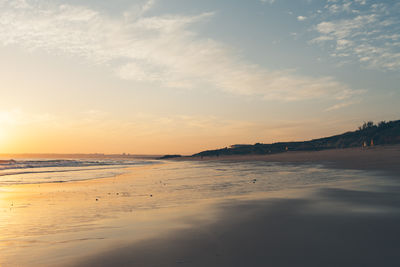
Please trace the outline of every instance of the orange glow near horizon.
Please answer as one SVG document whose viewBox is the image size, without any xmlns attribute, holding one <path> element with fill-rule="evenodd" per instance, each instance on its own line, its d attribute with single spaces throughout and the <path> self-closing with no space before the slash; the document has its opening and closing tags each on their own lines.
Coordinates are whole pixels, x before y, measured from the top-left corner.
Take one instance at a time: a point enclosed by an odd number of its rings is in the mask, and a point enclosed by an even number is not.
<svg viewBox="0 0 400 267">
<path fill-rule="evenodd" d="M 191 120 L 181 124 L 169 121 L 162 123 L 151 121 L 136 121 L 136 123 L 129 123 L 118 121 L 108 121 L 97 120 L 93 122 L 77 121 L 62 119 L 62 123 L 58 121 L 35 122 L 16 125 L 5 125 L 0 132 L 0 154 L 47 153 L 72 154 L 77 153 L 131 154 L 193 154 L 204 150 L 220 148 L 240 143 L 253 144 L 257 142 L 268 143 L 282 141 L 302 140 L 320 137 L 329 134 L 341 133 L 336 130 L 324 129 L 320 131 L 307 130 L 296 128 L 292 128 L 256 127 L 250 124 L 243 125 L 240 121 L 236 121 L 219 125 L 209 125 L 215 122 L 203 122 L 204 125 L 193 125 Z"/>
</svg>

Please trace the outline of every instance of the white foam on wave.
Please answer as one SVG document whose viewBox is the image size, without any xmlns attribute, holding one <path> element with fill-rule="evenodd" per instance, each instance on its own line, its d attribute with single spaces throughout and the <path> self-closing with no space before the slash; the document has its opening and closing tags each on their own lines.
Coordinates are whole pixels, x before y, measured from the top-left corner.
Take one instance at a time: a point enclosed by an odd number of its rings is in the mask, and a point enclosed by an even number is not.
<svg viewBox="0 0 400 267">
<path fill-rule="evenodd" d="M 24 160 L 6 160 L 0 161 L 0 185 L 27 184 L 65 182 L 94 179 L 112 177 L 126 172 L 128 167 L 160 163 L 156 161 L 146 160 L 111 160 L 107 159 L 95 160 L 47 159 L 33 160 L 26 159 Z"/>
</svg>

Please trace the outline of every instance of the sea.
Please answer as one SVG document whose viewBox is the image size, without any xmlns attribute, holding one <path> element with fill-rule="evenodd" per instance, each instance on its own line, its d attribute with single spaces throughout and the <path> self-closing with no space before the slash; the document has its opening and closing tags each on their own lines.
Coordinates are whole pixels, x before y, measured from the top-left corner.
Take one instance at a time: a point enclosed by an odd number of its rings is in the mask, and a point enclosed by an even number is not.
<svg viewBox="0 0 400 267">
<path fill-rule="evenodd" d="M 126 173 L 128 168 L 136 166 L 151 165 L 159 162 L 148 160 L 118 159 L 108 159 L 103 157 L 86 159 L 73 159 L 59 157 L 61 158 L 25 158 L 14 160 L 0 160 L 0 185 L 30 184 L 51 183 L 57 183 L 106 178 Z"/>
</svg>

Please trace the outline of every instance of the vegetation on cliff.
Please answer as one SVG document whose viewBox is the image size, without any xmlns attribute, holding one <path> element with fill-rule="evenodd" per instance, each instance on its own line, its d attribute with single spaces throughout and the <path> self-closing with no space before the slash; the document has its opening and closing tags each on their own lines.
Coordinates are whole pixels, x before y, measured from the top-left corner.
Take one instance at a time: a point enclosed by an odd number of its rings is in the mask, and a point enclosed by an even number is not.
<svg viewBox="0 0 400 267">
<path fill-rule="evenodd" d="M 314 151 L 339 148 L 362 147 L 368 147 L 377 145 L 400 144 L 400 120 L 395 121 L 382 121 L 376 124 L 370 121 L 363 124 L 355 131 L 348 132 L 338 135 L 306 141 L 294 142 L 281 142 L 270 144 L 257 143 L 253 145 L 234 145 L 229 148 L 227 147 L 220 149 L 204 151 L 193 155 L 194 156 L 212 156 L 229 155 L 266 154 L 279 153 L 289 151 Z"/>
</svg>

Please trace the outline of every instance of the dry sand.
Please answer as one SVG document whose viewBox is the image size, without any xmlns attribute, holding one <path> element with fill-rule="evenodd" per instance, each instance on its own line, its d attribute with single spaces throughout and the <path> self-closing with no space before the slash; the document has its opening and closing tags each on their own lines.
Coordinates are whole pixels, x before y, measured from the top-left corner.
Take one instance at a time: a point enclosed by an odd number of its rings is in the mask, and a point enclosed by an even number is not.
<svg viewBox="0 0 400 267">
<path fill-rule="evenodd" d="M 360 148 L 335 149 L 329 150 L 305 152 L 289 152 L 267 155 L 242 155 L 211 157 L 188 157 L 176 158 L 172 160 L 194 160 L 237 161 L 262 161 L 288 163 L 307 163 L 322 164 L 328 167 L 334 168 L 351 169 L 384 171 L 400 177 L 400 145 L 394 145 L 392 146 L 378 146 L 364 149 Z"/>
</svg>

